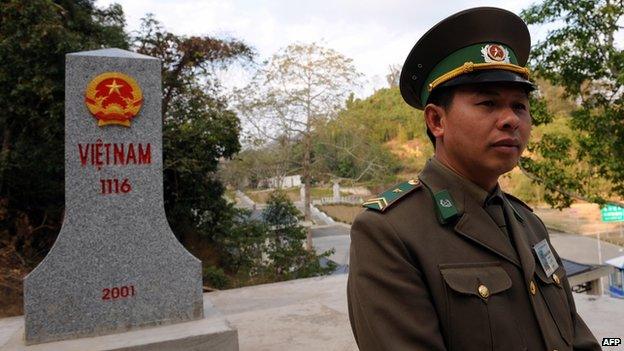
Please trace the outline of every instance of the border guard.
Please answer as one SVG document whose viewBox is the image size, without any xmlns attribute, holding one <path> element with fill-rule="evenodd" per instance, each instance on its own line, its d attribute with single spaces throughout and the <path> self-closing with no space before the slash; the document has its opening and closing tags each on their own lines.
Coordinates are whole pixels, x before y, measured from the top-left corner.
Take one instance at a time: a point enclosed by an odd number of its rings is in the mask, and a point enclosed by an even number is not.
<svg viewBox="0 0 624 351">
<path fill-rule="evenodd" d="M 576 311 L 567 277 L 560 258 L 552 246 L 545 226 L 526 204 L 501 190 L 498 184 L 499 176 L 513 169 L 527 144 L 531 128 L 528 93 L 534 89 L 526 65 L 530 47 L 530 36 L 526 25 L 517 15 L 502 9 L 483 7 L 463 11 L 448 17 L 428 31 L 415 45 L 404 64 L 400 79 L 401 94 L 408 104 L 423 111 L 429 136 L 435 147 L 435 153 L 418 178 L 396 186 L 364 204 L 368 209 L 356 218 L 351 231 L 350 268 L 347 291 L 350 322 L 357 343 L 361 351 L 469 350 L 601 350 L 597 341 Z"/>
</svg>

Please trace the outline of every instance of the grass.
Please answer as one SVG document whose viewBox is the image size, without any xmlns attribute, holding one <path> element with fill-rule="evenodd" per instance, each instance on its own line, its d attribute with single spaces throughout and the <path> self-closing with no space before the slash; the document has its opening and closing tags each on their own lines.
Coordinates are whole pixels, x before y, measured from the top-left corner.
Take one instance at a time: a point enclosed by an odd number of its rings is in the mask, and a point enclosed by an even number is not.
<svg viewBox="0 0 624 351">
<path fill-rule="evenodd" d="M 621 234 L 620 226 L 624 227 L 624 223 L 610 222 L 602 222 L 599 205 L 579 202 L 574 204 L 569 208 L 560 211 L 543 205 L 534 207 L 534 212 L 543 220 L 547 227 L 564 232 L 597 237 L 600 232 L 600 239 L 617 245 L 624 246 L 624 234 Z M 335 220 L 345 223 L 351 224 L 356 216 L 364 210 L 360 205 L 341 204 L 328 205 L 318 206 L 319 209 L 324 212 Z M 272 190 L 249 190 L 245 192 L 251 199 L 258 203 L 266 203 L 267 200 Z M 331 188 L 327 188 L 313 187 L 311 194 L 312 199 L 319 199 L 323 197 L 330 197 L 334 194 Z M 299 188 L 293 188 L 286 191 L 288 197 L 293 201 L 300 201 Z"/>
<path fill-rule="evenodd" d="M 270 189 L 271 190 L 245 190 L 245 194 L 252 200 L 256 203 L 262 204 L 267 202 L 270 195 L 274 190 Z M 292 201 L 299 201 L 299 197 L 300 197 L 298 188 L 292 188 L 294 189 L 289 189 L 285 191 L 288 198 Z"/>
<path fill-rule="evenodd" d="M 327 205 L 317 206 L 319 209 L 335 220 L 338 221 L 349 224 L 352 224 L 356 216 L 365 209 L 360 205 L 342 204 L 334 204 L 332 205 Z"/>
<path fill-rule="evenodd" d="M 230 189 L 226 189 L 225 192 L 225 196 L 230 200 L 235 202 L 236 196 L 235 190 Z"/>
<path fill-rule="evenodd" d="M 252 199 L 255 203 L 266 203 L 271 193 L 275 189 L 270 189 L 266 190 L 245 190 L 245 194 Z M 313 187 L 311 190 L 311 199 L 319 199 L 325 197 L 333 197 L 333 190 L 330 188 Z M 288 197 L 291 201 L 300 201 L 300 188 L 291 188 L 285 190 Z M 341 192 L 341 197 L 349 194 L 345 192 Z"/>
<path fill-rule="evenodd" d="M 617 245 L 624 246 L 624 223 L 614 222 L 603 222 L 601 219 L 600 209 L 598 205 L 589 203 L 575 203 L 569 208 L 563 209 L 561 211 L 547 207 L 538 207 L 534 208 L 534 212 L 543 220 L 547 227 L 565 232 L 597 237 L 600 232 L 600 239 Z"/>
</svg>

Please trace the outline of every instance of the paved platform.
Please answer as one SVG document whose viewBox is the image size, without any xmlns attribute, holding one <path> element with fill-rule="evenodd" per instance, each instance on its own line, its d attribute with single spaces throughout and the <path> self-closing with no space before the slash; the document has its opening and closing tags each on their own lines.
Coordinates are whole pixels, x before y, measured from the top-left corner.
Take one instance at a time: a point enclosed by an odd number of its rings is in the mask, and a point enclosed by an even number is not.
<svg viewBox="0 0 624 351">
<path fill-rule="evenodd" d="M 238 332 L 240 351 L 289 351 L 293 350 L 312 351 L 353 351 L 357 350 L 349 324 L 346 297 L 346 287 L 347 275 L 342 274 L 325 277 L 304 279 L 285 282 L 212 292 L 205 295 Z M 584 319 L 599 341 L 604 337 L 617 337 L 624 338 L 624 300 L 612 298 L 608 296 L 595 297 L 582 294 L 574 294 L 579 313 Z M 594 239 L 580 236 L 553 232 L 551 236 L 554 246 L 562 256 L 584 263 L 597 263 L 596 243 Z M 336 255 L 348 264 L 348 249 L 349 237 L 344 227 L 327 226 L 319 229 L 314 236 L 315 246 L 319 249 L 333 247 L 338 249 Z M 23 324 L 22 317 L 0 319 L 0 346 L 6 337 L 7 330 Z M 622 254 L 619 247 L 603 242 L 603 259 Z M 608 350 L 620 350 L 624 351 L 624 347 L 608 347 Z"/>
<path fill-rule="evenodd" d="M 601 262 L 599 262 L 598 247 L 598 243 L 596 239 L 591 237 L 580 235 L 563 233 L 551 230 L 550 233 L 551 242 L 561 257 L 582 263 L 598 264 L 612 258 L 624 255 L 624 248 L 604 241 L 600 241 Z"/>
<path fill-rule="evenodd" d="M 349 324 L 346 297 L 346 288 L 347 274 L 327 277 L 305 279 L 209 293 L 210 298 L 233 326 L 237 328 L 239 333 L 240 351 L 288 351 L 295 350 L 312 351 L 357 350 Z M 583 294 L 574 294 L 579 313 L 584 319 L 599 341 L 604 337 L 617 337 L 624 338 L 624 300 L 603 296 L 597 298 Z M 609 350 L 624 350 L 624 348 L 609 347 Z"/>
<path fill-rule="evenodd" d="M 334 253 L 329 256 L 329 259 L 341 266 L 348 266 L 349 262 L 349 253 L 350 239 L 349 235 L 350 231 L 350 226 L 341 223 L 337 223 L 332 225 L 313 227 L 312 229 L 313 245 L 316 251 L 320 253 L 334 248 Z"/>
<path fill-rule="evenodd" d="M 211 303 L 209 299 L 204 294 L 204 308 L 205 318 L 193 321 L 156 327 L 143 328 L 121 333 L 67 340 L 32 345 L 26 346 L 24 340 L 24 316 L 0 319 L 0 351 L 116 351 L 177 351 L 181 350 L 192 351 L 239 351 L 237 332 Z"/>
<path fill-rule="evenodd" d="M 354 351 L 358 350 L 353 338 L 348 319 L 346 296 L 346 282 L 347 276 L 343 274 L 328 277 L 304 279 L 208 293 L 209 298 L 234 327 L 238 329 L 240 351 Z"/>
<path fill-rule="evenodd" d="M 213 292 L 205 294 L 234 328 L 238 330 L 240 351 L 357 351 L 349 324 L 346 299 L 346 288 L 347 274 L 326 277 L 305 279 Z M 604 296 L 597 298 L 581 294 L 573 294 L 579 312 L 599 340 L 605 337 L 617 337 L 624 338 L 624 300 Z M 23 324 L 23 317 L 0 319 L 0 345 L 7 330 Z M 624 348 L 609 347 L 608 350 L 624 350 Z M 13 350 L 0 346 L 0 350 Z"/>
</svg>

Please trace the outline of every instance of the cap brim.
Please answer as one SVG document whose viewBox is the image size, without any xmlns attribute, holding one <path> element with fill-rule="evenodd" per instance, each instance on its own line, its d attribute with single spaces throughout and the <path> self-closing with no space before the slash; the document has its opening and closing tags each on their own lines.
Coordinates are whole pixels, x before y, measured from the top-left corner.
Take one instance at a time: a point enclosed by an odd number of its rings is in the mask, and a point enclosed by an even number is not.
<svg viewBox="0 0 624 351">
<path fill-rule="evenodd" d="M 494 83 L 516 83 L 525 87 L 528 91 L 532 91 L 536 89 L 536 87 L 532 82 L 513 72 L 502 70 L 488 70 L 486 71 L 481 71 L 464 74 L 441 84 L 433 90 L 435 90 L 446 87 L 471 84 Z"/>
</svg>

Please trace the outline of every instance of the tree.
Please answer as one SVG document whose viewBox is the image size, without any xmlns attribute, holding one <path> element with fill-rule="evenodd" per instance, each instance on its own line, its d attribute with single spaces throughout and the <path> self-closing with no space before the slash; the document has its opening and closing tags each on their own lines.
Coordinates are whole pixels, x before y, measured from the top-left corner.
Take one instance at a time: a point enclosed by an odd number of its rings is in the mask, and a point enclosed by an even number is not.
<svg viewBox="0 0 624 351">
<path fill-rule="evenodd" d="M 239 91 L 240 101 L 239 108 L 257 134 L 266 138 L 286 137 L 293 144 L 296 140 L 302 144 L 301 172 L 305 190 L 304 215 L 307 221 L 311 221 L 310 202 L 313 154 L 312 145 L 312 136 L 315 126 L 332 117 L 343 104 L 350 90 L 356 83 L 360 75 L 353 66 L 352 61 L 334 50 L 313 44 L 292 44 L 274 55 L 265 66 L 260 69 L 247 87 Z M 308 249 L 312 249 L 311 234 L 308 233 L 306 243 Z"/>
<path fill-rule="evenodd" d="M 615 196 L 624 196 L 624 145 L 622 117 L 624 113 L 624 51 L 616 46 L 614 37 L 623 28 L 618 25 L 624 14 L 624 1 L 606 0 L 584 0 L 572 2 L 561 0 L 546 0 L 525 10 L 521 14 L 529 24 L 550 24 L 556 27 L 550 30 L 545 40 L 539 42 L 533 47 L 531 65 L 536 74 L 565 89 L 567 96 L 577 102 L 577 106 L 570 114 L 568 122 L 574 134 L 555 132 L 546 133 L 536 142 L 528 146 L 534 157 L 522 157 L 520 165 L 531 178 L 544 184 L 547 190 L 544 200 L 556 207 L 568 207 L 574 197 L 602 204 Z M 534 114 L 537 124 L 553 121 L 553 116 L 542 103 Z"/>
<path fill-rule="evenodd" d="M 122 8 L 116 4 L 104 9 L 96 8 L 93 1 L 54 1 L 34 0 L 30 1 L 3 1 L 0 5 L 0 114 L 1 141 L 0 166 L 0 244 L 20 257 L 25 267 L 33 267 L 44 257 L 60 229 L 64 204 L 64 93 L 65 53 L 109 47 L 127 48 L 127 37 L 123 30 L 124 20 Z"/>
<path fill-rule="evenodd" d="M 329 256 L 333 251 L 327 251 L 317 256 L 314 250 L 306 250 L 301 243 L 306 237 L 307 230 L 299 225 L 298 211 L 285 193 L 276 190 L 270 196 L 267 202 L 267 206 L 262 214 L 264 220 L 269 229 L 267 237 L 267 253 L 268 263 L 266 268 L 269 275 L 275 280 L 282 280 L 302 278 L 331 273 L 335 267 L 334 263 L 323 268 L 320 264 L 320 259 Z"/>
<path fill-rule="evenodd" d="M 248 147 L 239 153 L 230 161 L 221 162 L 220 175 L 220 179 L 238 189 L 242 189 L 247 186 L 256 187 L 262 185 L 262 180 L 275 177 L 279 180 L 277 188 L 281 188 L 283 177 L 293 172 L 297 167 L 296 163 L 293 158 L 292 146 L 287 138 L 282 138 L 257 147 Z"/>
<path fill-rule="evenodd" d="M 252 217 L 250 211 L 243 209 L 234 209 L 231 211 L 227 211 L 223 217 L 222 222 L 229 231 L 220 233 L 214 239 L 219 248 L 221 258 L 219 264 L 228 275 L 225 279 L 226 283 L 215 287 L 234 287 L 242 285 L 247 285 L 258 280 L 264 283 L 264 279 L 260 277 L 264 271 L 264 256 L 266 253 L 268 230 L 266 223 Z"/>
<path fill-rule="evenodd" d="M 228 212 L 224 219 L 230 229 L 227 234 L 215 237 L 222 251 L 221 268 L 209 265 L 205 267 L 204 276 L 207 283 L 214 287 L 221 288 L 301 278 L 329 274 L 335 269 L 335 265 L 330 260 L 328 266 L 322 267 L 319 260 L 327 258 L 334 251 L 327 251 L 317 255 L 314 251 L 307 251 L 303 246 L 303 242 L 306 236 L 306 230 L 299 225 L 298 211 L 284 192 L 276 191 L 271 194 L 267 203 L 267 207 L 263 210 L 261 219 L 252 217 L 250 211 L 239 209 Z"/>
<path fill-rule="evenodd" d="M 196 234 L 212 240 L 228 232 L 231 223 L 228 219 L 233 210 L 223 197 L 224 189 L 221 183 L 215 176 L 219 160 L 231 157 L 240 150 L 239 137 L 240 123 L 236 114 L 227 107 L 227 99 L 220 95 L 220 84 L 214 73 L 218 69 L 224 69 L 236 63 L 246 64 L 251 62 L 254 52 L 249 46 L 235 39 L 228 40 L 210 37 L 191 37 L 181 36 L 165 31 L 159 22 L 150 14 L 143 19 L 141 28 L 134 38 L 134 46 L 139 53 L 160 58 L 162 62 L 163 92 L 163 138 L 165 205 L 170 224 L 183 243 L 187 234 Z"/>
<path fill-rule="evenodd" d="M 64 95 L 65 53 L 109 47 L 127 48 L 127 39 L 123 30 L 124 24 L 123 11 L 118 4 L 104 9 L 95 7 L 93 1 L 55 1 L 43 0 L 21 1 L 14 0 L 0 2 L 0 126 L 0 311 L 5 313 L 22 314 L 22 277 L 43 259 L 57 236 L 62 222 L 64 203 Z"/>
<path fill-rule="evenodd" d="M 418 173 L 434 150 L 426 135 L 426 129 L 422 113 L 411 108 L 404 102 L 397 87 L 380 89 L 365 99 L 348 99 L 346 108 L 340 111 L 336 117 L 317 129 L 314 139 L 315 153 L 322 153 L 323 157 L 318 166 L 320 172 L 331 173 L 334 178 L 348 179 L 354 181 L 369 181 L 377 184 L 382 183 L 386 184 L 396 182 L 397 173 Z"/>
<path fill-rule="evenodd" d="M 392 64 L 388 66 L 389 72 L 386 76 L 386 80 L 389 88 L 395 88 L 399 86 L 400 78 L 400 74 L 402 69 L 402 65 L 398 64 Z"/>
</svg>

